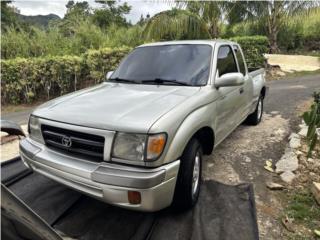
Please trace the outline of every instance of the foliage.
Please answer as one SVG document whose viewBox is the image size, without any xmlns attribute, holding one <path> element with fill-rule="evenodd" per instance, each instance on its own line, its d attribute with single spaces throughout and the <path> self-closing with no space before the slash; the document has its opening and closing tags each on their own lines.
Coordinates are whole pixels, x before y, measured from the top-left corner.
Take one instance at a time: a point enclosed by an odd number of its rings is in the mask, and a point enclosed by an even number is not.
<svg viewBox="0 0 320 240">
<path fill-rule="evenodd" d="M 211 38 L 215 38 L 219 37 L 220 31 L 221 22 L 223 21 L 223 15 L 225 11 L 224 11 L 227 3 L 222 1 L 202 1 L 204 2 L 196 1 L 188 1 L 184 2 L 178 2 L 178 6 L 183 7 L 185 6 L 187 10 L 196 15 L 197 16 L 199 16 L 206 25 L 207 30 L 209 33 Z"/>
<path fill-rule="evenodd" d="M 307 50 L 320 50 L 320 8 L 315 8 L 310 10 L 309 10 L 307 14 L 299 14 L 290 18 L 281 28 L 278 35 L 278 40 L 280 48 L 286 51 L 290 51 L 303 48 Z"/>
<path fill-rule="evenodd" d="M 39 58 L 19 58 L 1 61 L 1 82 L 2 96 L 1 100 L 3 104 L 8 104 L 29 103 L 37 100 L 48 99 L 65 94 L 72 91 L 95 84 L 102 81 L 106 72 L 114 69 L 119 62 L 130 49 L 126 48 L 112 50 L 107 48 L 94 51 L 92 50 L 80 57 L 76 56 L 50 56 Z"/>
<path fill-rule="evenodd" d="M 309 146 L 308 156 L 311 156 L 311 153 L 315 147 L 318 141 L 318 137 L 316 130 L 318 128 L 320 128 L 320 92 L 316 93 L 315 91 L 314 96 L 314 102 L 311 107 L 311 109 L 303 114 L 303 118 L 308 127 L 307 137 L 307 141 Z"/>
<path fill-rule="evenodd" d="M 95 25 L 92 25 L 88 20 L 78 21 L 76 28 L 73 28 L 73 33 L 69 36 L 65 36 L 58 26 L 51 26 L 48 30 L 44 30 L 33 27 L 28 31 L 23 30 L 17 31 L 12 27 L 7 29 L 7 33 L 2 35 L 1 54 L 3 59 L 10 59 L 18 57 L 39 57 L 51 55 L 80 55 L 84 53 L 89 49 L 96 49 L 108 47 L 112 48 L 126 46 L 133 47 L 143 43 L 142 32 L 144 28 L 138 25 L 129 28 L 125 27 L 120 27 L 112 24 L 107 31 L 103 31 Z"/>
<path fill-rule="evenodd" d="M 89 72 L 88 76 L 95 81 L 95 84 L 104 80 L 107 72 L 113 70 L 115 70 L 118 65 L 120 62 L 124 57 L 131 49 L 126 47 L 123 48 L 113 49 L 108 48 L 96 50 L 90 50 L 86 53 L 84 55 L 84 61 L 86 66 L 89 71 Z"/>
<path fill-rule="evenodd" d="M 256 1 L 248 2 L 247 10 L 251 13 L 248 16 L 249 19 L 254 19 L 259 22 L 264 24 L 265 31 L 270 43 L 270 48 L 272 53 L 279 51 L 278 44 L 278 35 L 281 29 L 286 23 L 289 19 L 298 14 L 304 14 L 309 12 L 307 10 L 313 7 L 319 6 L 319 3 L 315 1 L 292 1 Z"/>
<path fill-rule="evenodd" d="M 29 26 L 35 26 L 41 28 L 46 28 L 48 27 L 50 22 L 58 20 L 60 20 L 60 17 L 57 15 L 53 14 L 43 15 L 27 16 L 17 13 L 16 15 L 19 21 L 25 23 L 23 24 L 27 24 Z"/>
<path fill-rule="evenodd" d="M 96 2 L 102 4 L 102 9 L 96 9 L 92 17 L 93 22 L 98 26 L 103 29 L 104 29 L 108 28 L 111 24 L 115 24 L 121 27 L 128 26 L 128 24 L 126 20 L 124 15 L 128 14 L 130 12 L 131 8 L 127 3 L 121 4 L 123 5 L 116 4 L 116 1 L 112 1 L 96 0 Z"/>
<path fill-rule="evenodd" d="M 306 222 L 310 223 L 307 225 L 310 225 L 313 220 L 316 220 L 320 218 L 320 208 L 318 207 L 316 202 L 311 192 L 307 191 L 300 191 L 302 192 L 297 192 L 292 195 L 289 200 L 289 205 L 286 210 L 288 217 L 292 218 L 295 220 L 299 222 Z M 316 226 L 311 226 L 314 227 Z"/>
<path fill-rule="evenodd" d="M 8 104 L 27 103 L 45 98 L 49 99 L 85 87 L 101 82 L 109 70 L 114 70 L 121 60 L 131 49 L 130 47 L 122 47 L 120 48 L 106 48 L 95 50 L 88 50 L 79 57 L 70 55 L 60 56 L 47 56 L 39 58 L 20 58 L 5 60 L 1 61 L 1 74 L 2 104 Z M 249 67 L 259 67 L 263 65 L 263 58 L 262 54 L 267 50 L 267 38 L 259 36 L 252 37 L 243 37 L 233 38 L 232 40 L 239 42 L 242 46 L 248 62 Z"/>
<path fill-rule="evenodd" d="M 8 27 L 17 27 L 18 23 L 18 20 L 15 13 L 15 9 L 9 5 L 12 2 L 10 1 L 2 1 L 2 0 L 0 1 L 1 7 L 1 32 L 3 33 L 6 29 Z"/>
<path fill-rule="evenodd" d="M 200 19 L 197 15 L 185 10 L 177 9 L 166 11 L 157 14 L 148 21 L 144 30 L 145 39 L 150 41 L 169 40 L 194 39 L 211 38 L 206 26 L 205 22 Z"/>
<path fill-rule="evenodd" d="M 253 68 L 264 67 L 265 63 L 265 59 L 263 55 L 264 54 L 268 52 L 268 39 L 264 36 L 247 36 L 243 37 L 234 37 L 230 39 L 235 42 L 239 43 L 244 52 L 244 53 L 247 63 L 248 68 Z"/>
</svg>

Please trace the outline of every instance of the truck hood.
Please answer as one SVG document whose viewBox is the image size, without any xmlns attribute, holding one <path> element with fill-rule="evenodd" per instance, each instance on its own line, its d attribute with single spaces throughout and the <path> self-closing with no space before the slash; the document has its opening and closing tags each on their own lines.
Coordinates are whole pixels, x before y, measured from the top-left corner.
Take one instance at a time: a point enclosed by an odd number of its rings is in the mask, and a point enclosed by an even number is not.
<svg viewBox="0 0 320 240">
<path fill-rule="evenodd" d="M 200 90 L 200 87 L 177 86 L 159 85 L 149 85 L 114 83 L 103 83 L 97 86 L 66 95 L 50 101 L 37 108 L 33 113 L 33 115 L 50 120 L 90 127 L 110 130 L 134 132 L 139 133 L 147 133 L 151 126 L 162 116 Z"/>
</svg>

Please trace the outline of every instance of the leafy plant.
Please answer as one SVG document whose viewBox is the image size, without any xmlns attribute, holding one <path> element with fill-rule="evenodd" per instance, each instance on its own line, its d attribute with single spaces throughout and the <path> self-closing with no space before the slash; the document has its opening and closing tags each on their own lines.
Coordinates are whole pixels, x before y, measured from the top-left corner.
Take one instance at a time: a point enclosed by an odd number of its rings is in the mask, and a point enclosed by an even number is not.
<svg viewBox="0 0 320 240">
<path fill-rule="evenodd" d="M 308 156 L 311 156 L 311 153 L 315 147 L 318 140 L 318 136 L 316 132 L 316 129 L 320 127 L 320 92 L 316 93 L 316 91 L 313 96 L 314 98 L 314 103 L 312 104 L 311 109 L 303 114 L 303 118 L 308 127 L 307 138 L 308 143 L 309 147 Z"/>
<path fill-rule="evenodd" d="M 268 52 L 268 47 L 269 43 L 267 37 L 263 36 L 245 36 L 243 37 L 234 37 L 229 40 L 231 40 L 236 42 L 239 43 L 244 52 L 245 57 L 247 62 L 248 68 L 255 68 L 264 67 L 265 61 L 265 59 L 263 55 L 264 54 Z"/>
<path fill-rule="evenodd" d="M 80 56 L 64 55 L 66 56 L 50 56 L 38 58 L 19 58 L 1 61 L 1 100 L 2 104 L 12 104 L 27 103 L 43 99 L 49 99 L 86 87 L 99 83 L 103 80 L 107 72 L 116 68 L 122 58 L 129 52 L 130 48 L 119 48 L 115 49 L 105 48 L 98 50 L 91 50 Z"/>
</svg>

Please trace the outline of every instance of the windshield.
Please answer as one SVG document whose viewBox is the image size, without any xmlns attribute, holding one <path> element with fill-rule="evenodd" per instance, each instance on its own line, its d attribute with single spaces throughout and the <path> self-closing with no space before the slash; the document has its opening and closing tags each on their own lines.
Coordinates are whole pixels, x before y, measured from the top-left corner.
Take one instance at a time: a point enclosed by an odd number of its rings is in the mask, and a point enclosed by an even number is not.
<svg viewBox="0 0 320 240">
<path fill-rule="evenodd" d="M 180 84 L 194 86 L 201 86 L 206 84 L 209 76 L 211 53 L 212 49 L 210 45 L 180 44 L 178 45 L 150 46 L 137 48 L 130 53 L 111 76 L 110 80 L 116 81 L 129 82 L 148 84 Z"/>
</svg>

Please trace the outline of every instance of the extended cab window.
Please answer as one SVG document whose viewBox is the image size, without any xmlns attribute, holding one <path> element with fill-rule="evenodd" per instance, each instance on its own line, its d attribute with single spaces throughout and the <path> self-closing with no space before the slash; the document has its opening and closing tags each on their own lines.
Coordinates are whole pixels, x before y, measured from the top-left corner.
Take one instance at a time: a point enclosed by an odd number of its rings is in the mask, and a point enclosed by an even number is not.
<svg viewBox="0 0 320 240">
<path fill-rule="evenodd" d="M 218 54 L 217 67 L 219 75 L 220 76 L 221 76 L 227 73 L 231 73 L 238 72 L 237 66 L 235 60 L 232 50 L 230 46 L 223 46 L 219 48 Z"/>
<path fill-rule="evenodd" d="M 240 70 L 240 72 L 244 75 L 246 75 L 245 65 L 243 57 L 239 48 L 237 45 L 234 45 L 234 51 L 235 51 L 239 66 Z"/>
</svg>

